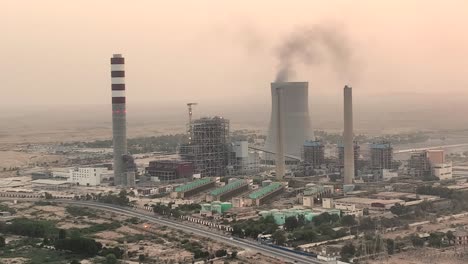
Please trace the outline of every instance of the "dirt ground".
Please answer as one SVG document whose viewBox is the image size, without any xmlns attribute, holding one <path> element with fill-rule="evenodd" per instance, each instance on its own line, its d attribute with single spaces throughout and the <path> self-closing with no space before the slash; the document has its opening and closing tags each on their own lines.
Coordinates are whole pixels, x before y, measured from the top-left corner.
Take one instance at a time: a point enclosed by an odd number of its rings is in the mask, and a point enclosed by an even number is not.
<svg viewBox="0 0 468 264">
<path fill-rule="evenodd" d="M 440 249 L 426 248 L 414 250 L 394 255 L 386 259 L 375 261 L 370 261 L 367 263 L 374 264 L 464 264 L 468 263 L 468 251 L 461 248 L 455 248 L 439 250 Z"/>
</svg>

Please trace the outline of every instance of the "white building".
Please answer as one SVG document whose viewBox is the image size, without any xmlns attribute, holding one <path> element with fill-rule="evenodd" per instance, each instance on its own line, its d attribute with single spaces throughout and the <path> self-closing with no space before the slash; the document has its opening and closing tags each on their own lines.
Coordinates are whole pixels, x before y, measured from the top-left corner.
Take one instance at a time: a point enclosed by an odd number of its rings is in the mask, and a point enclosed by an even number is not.
<svg viewBox="0 0 468 264">
<path fill-rule="evenodd" d="M 108 173 L 108 172 L 107 168 L 97 167 L 86 167 L 84 168 L 77 168 L 70 170 L 69 182 L 71 182 L 78 185 L 87 186 L 96 186 L 101 184 L 101 179 L 105 177 Z"/>
<path fill-rule="evenodd" d="M 452 178 L 452 162 L 445 162 L 447 163 L 434 164 L 432 165 L 433 175 L 441 180 L 453 179 Z"/>
<path fill-rule="evenodd" d="M 396 171 L 392 171 L 388 169 L 383 169 L 382 172 L 382 179 L 383 181 L 387 181 L 391 179 L 391 178 L 395 178 L 398 177 L 398 172 Z"/>
</svg>

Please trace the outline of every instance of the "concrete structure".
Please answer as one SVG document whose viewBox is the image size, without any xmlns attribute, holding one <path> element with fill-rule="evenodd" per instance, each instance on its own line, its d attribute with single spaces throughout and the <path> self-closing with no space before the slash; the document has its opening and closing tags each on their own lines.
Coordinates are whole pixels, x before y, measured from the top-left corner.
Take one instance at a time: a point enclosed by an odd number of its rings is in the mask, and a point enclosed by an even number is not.
<svg viewBox="0 0 468 264">
<path fill-rule="evenodd" d="M 193 176 L 193 164 L 190 162 L 178 160 L 158 160 L 154 161 L 150 161 L 148 167 L 145 168 L 146 174 L 150 175 L 152 179 L 157 177 L 157 181 L 168 182 L 182 180 L 191 180 Z"/>
<path fill-rule="evenodd" d="M 467 231 L 463 229 L 457 229 L 453 234 L 455 237 L 455 245 L 460 246 L 464 246 L 468 245 L 468 231 Z"/>
<path fill-rule="evenodd" d="M 134 185 L 128 178 L 126 165 L 124 161 L 124 155 L 127 155 L 126 120 L 126 115 L 127 111 L 126 107 L 125 84 L 125 66 L 124 68 L 125 60 L 121 54 L 114 54 L 111 60 L 111 76 L 112 98 L 112 116 L 113 138 L 113 151 L 114 157 L 113 161 L 114 179 L 114 184 L 118 186 Z"/>
<path fill-rule="evenodd" d="M 370 144 L 371 162 L 371 168 L 375 170 L 390 169 L 392 169 L 393 159 L 393 148 L 390 142 L 386 142 L 385 141 L 381 142 L 375 143 Z"/>
<path fill-rule="evenodd" d="M 200 215 L 205 216 L 211 216 L 213 213 L 214 212 L 218 214 L 222 214 L 226 212 L 233 207 L 233 204 L 229 202 L 223 202 L 215 201 L 210 204 L 210 203 L 201 204 L 201 206 Z"/>
<path fill-rule="evenodd" d="M 37 179 L 39 180 L 35 180 L 31 181 L 32 187 L 33 189 L 38 190 L 45 190 L 58 191 L 63 190 L 70 189 L 72 184 L 68 181 L 64 180 L 60 180 L 42 179 Z"/>
<path fill-rule="evenodd" d="M 258 206 L 264 204 L 265 202 L 283 192 L 284 188 L 283 184 L 276 182 L 274 182 L 253 192 L 248 195 L 248 198 L 252 201 L 247 203 L 249 204 L 256 205 Z"/>
<path fill-rule="evenodd" d="M 388 199 L 390 200 L 382 199 L 375 199 L 355 197 L 348 197 L 334 200 L 335 208 L 340 208 L 345 207 L 347 208 L 354 205 L 356 209 L 362 209 L 366 208 L 376 210 L 388 210 L 397 203 L 399 203 L 404 206 L 406 201 L 398 199 Z"/>
<path fill-rule="evenodd" d="M 227 172 L 228 158 L 229 128 L 229 120 L 219 117 L 213 117 L 211 118 L 201 118 L 192 122 L 191 127 L 192 139 L 190 144 L 185 145 L 180 147 L 180 154 L 184 160 L 192 162 L 194 166 L 194 172 L 198 174 L 199 172 L 203 177 L 220 176 L 225 176 Z"/>
<path fill-rule="evenodd" d="M 284 148 L 284 153 L 292 156 L 301 157 L 301 149 L 305 141 L 313 137 L 310 121 L 308 105 L 308 82 L 276 82 L 271 84 L 272 109 L 268 134 L 265 144 L 265 149 L 273 153 L 282 152 L 280 148 Z M 280 160 L 278 163 L 284 164 L 284 156 L 281 154 L 276 154 Z M 279 138 L 283 138 L 283 144 L 278 144 Z M 279 176 L 277 172 L 277 177 L 281 177 L 284 173 Z"/>
<path fill-rule="evenodd" d="M 344 158 L 345 154 L 344 149 L 344 145 L 341 141 L 337 146 L 338 156 L 338 166 L 339 164 L 340 168 L 344 168 Z M 358 160 L 359 162 L 360 152 L 360 145 L 356 142 L 355 141 L 353 147 L 354 157 L 354 161 L 355 175 L 357 174 Z"/>
<path fill-rule="evenodd" d="M 77 185 L 86 186 L 97 186 L 101 184 L 102 175 L 106 174 L 108 172 L 107 168 L 97 167 L 86 167 L 82 168 L 75 168 L 71 170 L 70 169 L 70 173 L 69 182 L 70 182 Z"/>
<path fill-rule="evenodd" d="M 388 169 L 382 169 L 381 172 L 381 176 L 383 181 L 387 181 L 393 178 L 394 178 L 398 177 L 398 173 L 397 171 L 393 171 Z"/>
<path fill-rule="evenodd" d="M 236 141 L 231 143 L 231 152 L 229 164 L 230 166 L 230 175 L 244 175 L 254 173 L 259 171 L 259 167 L 260 159 L 259 153 L 256 151 L 250 151 L 248 147 L 248 141 Z"/>
<path fill-rule="evenodd" d="M 427 152 L 425 151 L 420 151 L 418 152 L 414 152 L 412 153 L 408 162 L 408 169 L 409 175 L 413 176 L 414 177 L 427 177 L 431 175 L 431 165 L 429 160 L 427 156 Z"/>
<path fill-rule="evenodd" d="M 174 192 L 171 193 L 171 198 L 175 199 L 178 198 L 186 198 L 199 193 L 205 190 L 215 187 L 216 181 L 220 179 L 212 178 L 203 178 L 198 180 L 179 186 L 175 188 Z"/>
<path fill-rule="evenodd" d="M 314 168 L 319 168 L 323 165 L 325 164 L 325 148 L 322 142 L 318 140 L 314 141 L 310 141 L 308 140 L 303 144 L 303 149 L 302 156 L 304 163 L 308 164 Z"/>
<path fill-rule="evenodd" d="M 212 191 L 208 193 L 206 197 L 206 201 L 225 201 L 237 195 L 247 191 L 248 189 L 248 181 L 242 180 L 236 180 Z"/>
<path fill-rule="evenodd" d="M 452 162 L 445 162 L 447 163 L 433 164 L 432 165 L 432 171 L 433 175 L 441 180 L 445 180 L 452 179 L 453 175 L 452 174 Z"/>
<path fill-rule="evenodd" d="M 340 210 L 330 209 L 331 210 L 326 210 L 319 212 L 308 209 L 302 209 L 290 208 L 292 209 L 288 209 L 282 210 L 275 209 L 268 211 L 261 211 L 259 214 L 264 218 L 268 216 L 273 216 L 274 220 L 277 225 L 283 225 L 288 217 L 297 217 L 302 214 L 307 222 L 311 222 L 313 219 L 315 217 L 322 214 L 322 213 L 326 212 L 330 214 L 334 214 L 340 216 Z"/>
<path fill-rule="evenodd" d="M 344 184 L 352 184 L 354 180 L 355 174 L 354 152 L 354 148 L 353 122 L 353 118 L 352 95 L 352 88 L 345 85 L 344 90 L 344 130 L 343 134 L 344 156 Z"/>
<path fill-rule="evenodd" d="M 439 149 L 441 150 L 426 150 L 427 157 L 430 163 L 433 164 L 440 164 L 445 163 L 445 153 L 443 149 Z"/>
</svg>

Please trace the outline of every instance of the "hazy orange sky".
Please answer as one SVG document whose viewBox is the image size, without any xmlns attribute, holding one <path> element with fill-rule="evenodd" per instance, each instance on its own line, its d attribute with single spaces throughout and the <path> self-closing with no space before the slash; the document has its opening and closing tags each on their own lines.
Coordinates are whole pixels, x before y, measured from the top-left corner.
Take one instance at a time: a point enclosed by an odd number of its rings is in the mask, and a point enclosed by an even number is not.
<svg viewBox="0 0 468 264">
<path fill-rule="evenodd" d="M 284 36 L 299 27 L 317 24 L 331 24 L 343 29 L 349 38 L 353 53 L 357 75 L 351 80 L 341 80 L 326 63 L 319 67 L 301 68 L 296 80 L 310 82 L 309 92 L 311 97 L 323 96 L 329 98 L 341 95 L 343 84 L 350 83 L 355 89 L 355 97 L 370 99 L 384 96 L 402 100 L 406 97 L 417 98 L 426 103 L 448 93 L 459 101 L 468 97 L 468 1 L 421 0 L 363 1 L 276 1 L 270 0 L 258 1 L 185 1 L 53 0 L 30 1 L 22 0 L 0 0 L 1 59 L 0 63 L 1 105 L 42 104 L 109 104 L 111 98 L 109 57 L 114 53 L 122 53 L 126 57 L 127 95 L 129 104 L 149 103 L 160 104 L 193 101 L 203 102 L 250 103 L 269 104 L 269 83 L 274 79 L 277 63 L 274 52 Z"/>
</svg>

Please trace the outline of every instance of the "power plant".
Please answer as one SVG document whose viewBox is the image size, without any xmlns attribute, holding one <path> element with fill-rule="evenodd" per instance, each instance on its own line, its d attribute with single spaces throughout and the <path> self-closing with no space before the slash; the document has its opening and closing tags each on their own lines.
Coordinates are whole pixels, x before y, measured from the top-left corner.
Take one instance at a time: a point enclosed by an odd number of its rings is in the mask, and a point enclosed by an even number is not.
<svg viewBox="0 0 468 264">
<path fill-rule="evenodd" d="M 313 133 L 311 129 L 310 119 L 308 105 L 308 82 L 273 82 L 271 85 L 271 91 L 272 105 L 271 116 L 268 134 L 265 144 L 265 150 L 271 152 L 276 153 L 277 177 L 284 177 L 284 160 L 286 155 L 301 157 L 302 147 L 305 141 L 313 137 Z"/>
<path fill-rule="evenodd" d="M 352 96 L 352 88 L 345 85 L 344 90 L 344 130 L 343 134 L 344 148 L 344 184 L 353 184 L 355 173 L 354 155 L 353 124 L 353 119 Z"/>
<path fill-rule="evenodd" d="M 126 125 L 126 111 L 125 80 L 125 58 L 120 54 L 114 54 L 111 60 L 111 77 L 112 99 L 112 117 L 113 139 L 113 159 L 114 181 L 114 185 L 119 186 L 134 186 L 134 171 L 129 171 L 127 174 L 128 167 L 133 168 L 133 158 L 129 157 L 127 150 Z"/>
</svg>

